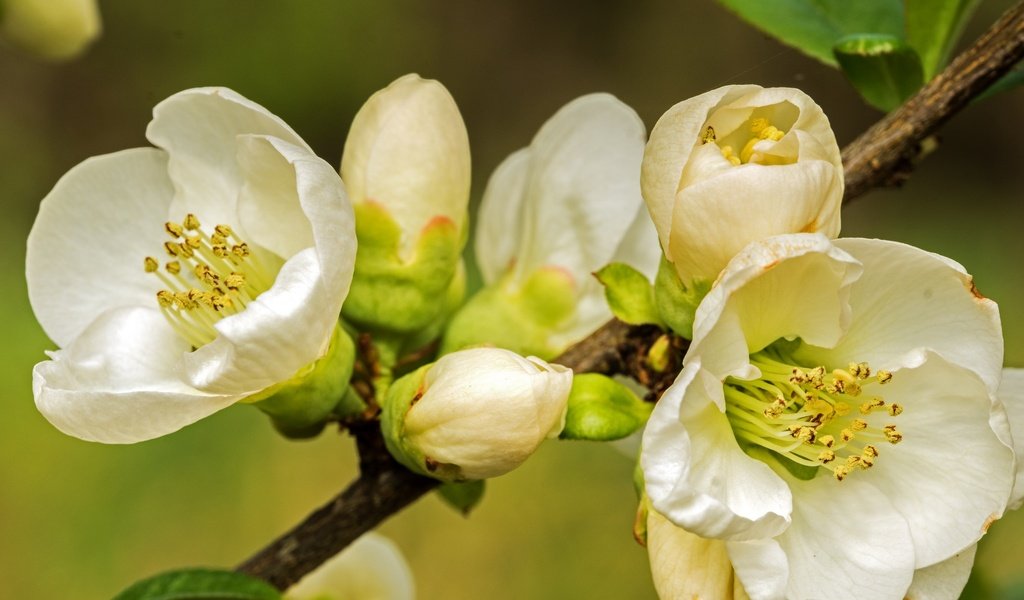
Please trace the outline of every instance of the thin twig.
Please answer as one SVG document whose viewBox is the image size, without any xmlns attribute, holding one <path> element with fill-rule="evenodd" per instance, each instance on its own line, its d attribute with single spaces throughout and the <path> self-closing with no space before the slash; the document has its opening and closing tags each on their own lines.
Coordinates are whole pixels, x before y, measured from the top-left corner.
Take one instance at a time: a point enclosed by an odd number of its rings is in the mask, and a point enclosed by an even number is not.
<svg viewBox="0 0 1024 600">
<path fill-rule="evenodd" d="M 918 155 L 921 142 L 1024 57 L 1024 1 L 1007 11 L 975 44 L 955 59 L 952 64 L 901 107 L 877 123 L 843 150 L 846 184 L 845 202 L 875 187 L 898 184 L 909 174 L 912 162 Z M 263 579 L 284 590 L 346 546 L 436 486 L 437 481 L 414 474 L 399 465 L 387 453 L 376 421 L 349 425 L 360 452 L 361 475 L 349 487 L 294 528 L 241 564 L 237 570 Z M 665 373 L 652 373 L 644 364 L 645 351 L 661 333 L 642 327 L 632 327 L 613 320 L 554 360 L 579 372 L 621 373 L 647 380 L 654 389 L 661 387 L 678 372 L 678 361 Z M 686 349 L 681 342 L 675 346 L 682 352 Z"/>
</svg>

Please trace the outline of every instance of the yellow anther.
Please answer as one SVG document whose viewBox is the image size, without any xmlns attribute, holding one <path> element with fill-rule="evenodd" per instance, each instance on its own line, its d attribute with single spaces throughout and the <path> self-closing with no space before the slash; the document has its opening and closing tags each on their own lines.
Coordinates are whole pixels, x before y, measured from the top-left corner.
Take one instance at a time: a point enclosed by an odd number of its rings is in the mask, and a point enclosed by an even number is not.
<svg viewBox="0 0 1024 600">
<path fill-rule="evenodd" d="M 850 442 L 854 437 L 854 433 L 852 429 L 848 428 L 844 428 L 840 433 L 840 439 L 844 442 Z"/>
<path fill-rule="evenodd" d="M 878 382 L 881 384 L 886 384 L 891 381 L 893 376 L 891 372 L 882 370 L 877 372 Z"/>
<path fill-rule="evenodd" d="M 707 126 L 705 130 L 702 134 L 700 139 L 702 144 L 712 143 L 716 141 L 716 134 L 714 128 L 711 126 Z"/>
<path fill-rule="evenodd" d="M 243 274 L 236 272 L 232 272 L 227 278 L 226 276 L 224 283 L 229 290 L 236 291 L 245 285 L 245 278 Z"/>
<path fill-rule="evenodd" d="M 179 256 L 180 252 L 180 248 L 178 244 L 173 242 L 165 242 L 164 247 L 167 252 L 170 256 L 175 257 Z"/>
<path fill-rule="evenodd" d="M 756 137 L 750 139 L 745 145 L 742 150 L 740 154 L 740 158 L 743 163 L 749 163 L 751 158 L 754 152 L 754 147 L 760 140 Z"/>
<path fill-rule="evenodd" d="M 190 260 L 194 255 L 194 250 L 189 243 L 185 242 L 181 242 L 178 246 L 180 252 L 180 256 Z"/>
<path fill-rule="evenodd" d="M 872 445 L 866 445 L 863 450 L 863 456 L 868 456 L 873 458 L 879 455 L 878 451 L 876 447 Z"/>
<path fill-rule="evenodd" d="M 883 427 L 883 433 L 889 443 L 893 444 L 897 444 L 902 441 L 903 437 L 902 433 L 898 431 L 895 425 L 887 425 Z"/>
<path fill-rule="evenodd" d="M 809 380 L 808 375 L 798 368 L 793 368 L 788 382 L 798 385 L 805 383 Z"/>
<path fill-rule="evenodd" d="M 247 243 L 243 243 L 233 246 L 231 250 L 233 254 L 240 258 L 245 258 L 250 256 L 250 250 Z"/>
<path fill-rule="evenodd" d="M 226 237 L 215 233 L 210 237 L 212 245 L 225 245 L 227 240 Z"/>
<path fill-rule="evenodd" d="M 819 453 L 817 460 L 823 464 L 827 464 L 834 461 L 836 457 L 835 453 L 832 449 L 827 449 Z"/>
<path fill-rule="evenodd" d="M 214 245 L 212 248 L 213 254 L 219 258 L 227 258 L 230 254 L 229 249 L 224 245 Z"/>
<path fill-rule="evenodd" d="M 871 376 L 871 370 L 867 362 L 862 362 L 860 363 L 850 363 L 848 368 L 849 372 L 857 378 L 862 380 Z"/>
<path fill-rule="evenodd" d="M 154 258 L 150 257 L 145 257 L 144 262 L 144 268 L 145 272 L 150 273 L 155 272 L 159 269 L 159 264 Z"/>
<path fill-rule="evenodd" d="M 200 227 L 200 223 L 197 217 L 192 213 L 188 213 L 183 222 L 185 229 L 192 230 L 198 230 Z"/>
<path fill-rule="evenodd" d="M 845 402 L 840 401 L 835 403 L 834 408 L 835 412 L 837 416 L 844 416 L 848 414 L 851 410 L 850 405 Z"/>
<path fill-rule="evenodd" d="M 173 299 L 175 304 L 178 308 L 183 310 L 187 310 L 193 307 L 193 303 L 186 292 L 175 292 L 173 295 Z"/>
<path fill-rule="evenodd" d="M 169 308 L 174 302 L 174 295 L 170 292 L 166 290 L 159 290 L 156 295 L 158 304 L 161 308 Z"/>
<path fill-rule="evenodd" d="M 851 428 L 855 431 L 861 431 L 867 428 L 867 422 L 862 419 L 854 419 L 851 423 Z"/>
<path fill-rule="evenodd" d="M 894 402 L 889 405 L 888 409 L 888 413 L 892 416 L 896 416 L 900 415 L 903 411 L 903 407 L 899 404 Z"/>
<path fill-rule="evenodd" d="M 830 449 L 834 447 L 835 443 L 835 438 L 831 435 L 823 435 L 818 441 L 826 447 Z"/>
<path fill-rule="evenodd" d="M 184 243 L 193 249 L 199 249 L 202 245 L 202 241 L 200 237 L 197 236 L 193 237 L 186 237 Z"/>
<path fill-rule="evenodd" d="M 833 468 L 833 474 L 835 478 L 839 481 L 843 481 L 850 471 L 849 467 L 842 465 Z"/>
<path fill-rule="evenodd" d="M 215 234 L 219 235 L 226 238 L 231 236 L 233 232 L 230 226 L 221 224 L 215 226 L 214 230 Z"/>
<path fill-rule="evenodd" d="M 181 268 L 181 264 L 177 261 L 171 261 L 166 263 L 165 267 L 168 272 L 174 275 L 180 274 Z"/>
<path fill-rule="evenodd" d="M 846 383 L 841 379 L 835 379 L 831 384 L 827 385 L 825 389 L 828 393 L 835 394 L 842 394 L 846 392 Z"/>
<path fill-rule="evenodd" d="M 759 117 L 751 120 L 750 128 L 750 132 L 756 135 L 758 134 L 766 128 L 769 127 L 769 120 L 763 117 Z"/>
<path fill-rule="evenodd" d="M 734 150 L 730 145 L 721 146 L 721 150 L 723 157 L 727 159 L 731 164 L 735 166 L 741 164 L 740 158 L 735 155 Z"/>
<path fill-rule="evenodd" d="M 874 397 L 870 400 L 860 405 L 860 412 L 863 414 L 870 414 L 871 411 L 878 408 L 884 407 L 885 403 L 883 399 L 879 397 Z"/>
<path fill-rule="evenodd" d="M 223 310 L 232 306 L 232 302 L 229 297 L 222 295 L 216 294 L 211 297 L 214 310 L 219 311 Z"/>
<path fill-rule="evenodd" d="M 855 455 L 847 457 L 846 466 L 851 469 L 854 468 L 864 468 L 863 462 L 861 457 Z"/>
<path fill-rule="evenodd" d="M 182 237 L 184 230 L 182 226 L 173 222 L 169 221 L 165 223 L 165 229 L 168 234 L 174 239 Z"/>
</svg>

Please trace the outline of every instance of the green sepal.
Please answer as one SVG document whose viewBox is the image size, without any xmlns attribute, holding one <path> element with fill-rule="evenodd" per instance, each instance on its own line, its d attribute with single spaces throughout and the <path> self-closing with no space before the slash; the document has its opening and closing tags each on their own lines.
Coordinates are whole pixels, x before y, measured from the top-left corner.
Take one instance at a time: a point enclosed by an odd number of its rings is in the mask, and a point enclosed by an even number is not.
<svg viewBox="0 0 1024 600">
<path fill-rule="evenodd" d="M 458 466 L 428 461 L 425 455 L 409 443 L 405 431 L 405 416 L 414 404 L 421 398 L 424 381 L 431 364 L 422 367 L 396 380 L 389 388 L 383 399 L 381 407 L 381 428 L 387 449 L 398 462 L 416 473 L 444 481 L 465 481 Z"/>
<path fill-rule="evenodd" d="M 282 596 L 280 592 L 264 581 L 233 571 L 197 568 L 165 572 L 138 582 L 116 596 L 113 600 L 280 600 Z"/>
<path fill-rule="evenodd" d="M 645 424 L 653 409 L 653 404 L 645 402 L 624 385 L 606 376 L 593 373 L 575 374 L 568 402 L 565 426 L 559 437 L 570 440 L 610 441 L 624 438 L 641 429 Z"/>
<path fill-rule="evenodd" d="M 624 263 L 610 263 L 596 272 L 595 276 L 605 289 L 605 296 L 612 313 L 620 320 L 631 325 L 654 324 L 664 326 L 657 308 L 653 287 L 644 274 Z"/>
<path fill-rule="evenodd" d="M 838 41 L 833 50 L 841 70 L 862 97 L 872 106 L 887 112 L 899 106 L 923 85 L 924 79 L 921 61 L 915 50 L 897 36 L 877 34 L 860 34 L 845 37 Z"/>
<path fill-rule="evenodd" d="M 452 282 L 458 271 L 467 229 L 458 230 L 451 220 L 438 216 L 422 229 L 409 257 L 401 257 L 402 230 L 384 206 L 378 203 L 364 202 L 354 207 L 358 242 L 355 270 L 351 287 L 342 311 L 343 316 L 363 330 L 413 334 L 430 326 L 440 318 L 450 303 L 438 301 L 452 294 Z"/>
<path fill-rule="evenodd" d="M 455 314 L 447 327 L 441 347 L 442 354 L 473 346 L 488 344 L 508 349 L 526 356 L 531 355 L 547 360 L 557 356 L 564 348 L 552 341 L 553 335 L 562 326 L 570 321 L 576 310 L 576 288 L 570 276 L 560 269 L 542 268 L 533 273 L 518 290 L 512 283 L 511 275 L 479 291 Z"/>
<path fill-rule="evenodd" d="M 246 399 L 271 417 L 274 427 L 286 437 L 297 439 L 313 437 L 319 434 L 333 414 L 337 414 L 340 404 L 346 404 L 339 409 L 346 411 L 350 408 L 346 400 L 349 381 L 352 375 L 355 356 L 355 347 L 353 341 L 340 325 L 336 325 L 327 351 L 325 355 L 289 380 L 276 385 L 255 396 Z"/>
<path fill-rule="evenodd" d="M 443 483 L 437 490 L 438 496 L 448 505 L 466 516 L 477 506 L 482 499 L 485 491 L 485 480 L 475 480 L 473 481 Z"/>
<path fill-rule="evenodd" d="M 693 333 L 693 323 L 697 307 L 710 290 L 712 282 L 704 280 L 698 280 L 691 282 L 687 287 L 679 278 L 674 267 L 663 255 L 655 281 L 655 298 L 658 312 L 663 322 L 675 333 L 687 339 L 692 339 Z"/>
</svg>

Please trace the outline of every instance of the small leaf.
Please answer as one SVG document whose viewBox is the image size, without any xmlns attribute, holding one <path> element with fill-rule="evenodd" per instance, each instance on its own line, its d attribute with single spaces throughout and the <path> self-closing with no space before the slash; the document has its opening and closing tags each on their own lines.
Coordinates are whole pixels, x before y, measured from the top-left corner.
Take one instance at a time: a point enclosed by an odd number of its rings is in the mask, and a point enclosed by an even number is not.
<svg viewBox="0 0 1024 600">
<path fill-rule="evenodd" d="M 838 39 L 851 34 L 868 33 L 902 35 L 904 26 L 902 1 L 897 0 L 718 0 L 722 4 L 752 25 L 830 66 L 838 66 L 832 50 Z"/>
<path fill-rule="evenodd" d="M 632 267 L 623 263 L 611 263 L 594 274 L 605 289 L 605 295 L 610 308 L 617 318 L 631 325 L 652 324 L 662 325 L 656 306 L 653 287 L 644 275 Z"/>
<path fill-rule="evenodd" d="M 116 596 L 113 600 L 280 600 L 282 597 L 279 591 L 265 582 L 233 571 L 196 568 L 166 572 L 138 582 Z"/>
<path fill-rule="evenodd" d="M 887 112 L 897 107 L 923 85 L 922 63 L 913 48 L 895 36 L 881 35 L 855 35 L 844 38 L 837 43 L 834 49 L 835 55 L 843 72 L 865 100 L 873 106 Z"/>
<path fill-rule="evenodd" d="M 925 81 L 929 80 L 945 65 L 952 49 L 980 0 L 905 0 L 906 37 L 909 45 L 913 47 L 921 58 Z"/>
<path fill-rule="evenodd" d="M 695 313 L 698 306 L 711 287 L 711 282 L 702 280 L 695 281 L 688 287 L 683 284 L 679 278 L 673 265 L 663 255 L 655 281 L 655 297 L 657 310 L 662 320 L 674 332 L 687 339 L 692 339 L 693 334 L 692 329 Z"/>
<path fill-rule="evenodd" d="M 485 479 L 465 482 L 447 482 L 438 487 L 437 491 L 441 499 L 450 506 L 466 516 L 480 503 L 485 491 Z"/>
<path fill-rule="evenodd" d="M 627 437 L 644 426 L 653 408 L 653 404 L 645 402 L 625 386 L 604 375 L 589 373 L 574 375 L 572 388 L 569 399 L 565 427 L 560 435 L 561 439 L 600 441 L 609 441 Z"/>
</svg>

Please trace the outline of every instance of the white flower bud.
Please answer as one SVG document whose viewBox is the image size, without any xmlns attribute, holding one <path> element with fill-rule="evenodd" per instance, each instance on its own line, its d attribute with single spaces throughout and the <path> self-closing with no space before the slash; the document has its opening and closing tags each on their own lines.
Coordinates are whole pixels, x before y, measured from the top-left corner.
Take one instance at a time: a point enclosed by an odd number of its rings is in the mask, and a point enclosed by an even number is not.
<svg viewBox="0 0 1024 600">
<path fill-rule="evenodd" d="M 784 233 L 819 232 L 833 239 L 840 231 L 840 208 L 844 186 L 840 151 L 828 121 L 819 106 L 800 90 L 743 85 L 722 87 L 677 104 L 663 115 L 652 131 L 642 163 L 641 187 L 664 251 L 685 286 L 697 281 L 713 282 L 731 258 L 752 241 Z"/>
<path fill-rule="evenodd" d="M 55 60 L 67 59 L 79 54 L 99 35 L 101 28 L 100 16 L 96 0 L 5 0 L 0 7 L 0 30 L 8 40 L 44 58 Z"/>
<path fill-rule="evenodd" d="M 556 437 L 564 426 L 568 398 L 572 385 L 572 370 L 533 357 L 524 358 L 508 350 L 493 348 L 473 348 L 445 355 L 435 363 L 397 382 L 387 398 L 382 425 L 389 447 L 399 460 L 416 471 L 444 480 L 474 480 L 499 476 L 516 468 L 532 454 L 544 439 Z"/>
</svg>

